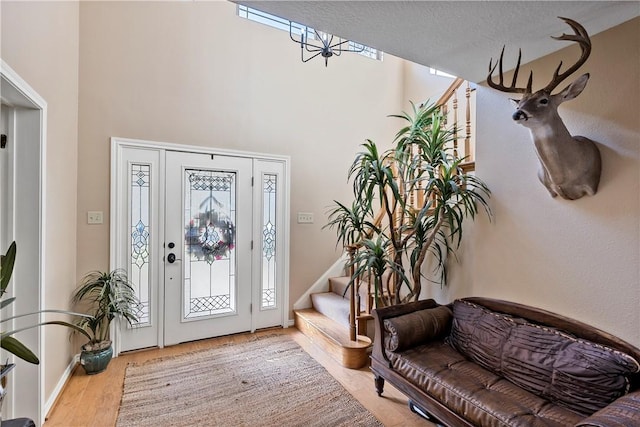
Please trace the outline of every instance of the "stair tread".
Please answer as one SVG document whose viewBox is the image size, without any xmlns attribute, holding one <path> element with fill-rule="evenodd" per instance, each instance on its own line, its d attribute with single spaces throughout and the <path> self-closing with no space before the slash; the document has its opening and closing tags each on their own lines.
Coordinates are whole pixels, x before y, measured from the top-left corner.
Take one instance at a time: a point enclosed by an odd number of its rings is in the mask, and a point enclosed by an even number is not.
<svg viewBox="0 0 640 427">
<path fill-rule="evenodd" d="M 351 296 L 351 290 L 349 284 L 351 280 L 350 276 L 340 276 L 329 278 L 330 292 L 349 300 Z M 358 289 L 360 300 L 360 310 L 366 310 L 367 306 L 368 294 L 368 288 L 365 283 L 361 283 Z"/>
<path fill-rule="evenodd" d="M 332 292 L 327 292 L 323 293 L 316 293 L 311 295 L 312 306 L 316 311 L 347 327 L 349 324 L 350 300 L 343 297 Z"/>
<path fill-rule="evenodd" d="M 322 292 L 310 294 L 313 296 L 311 297 L 320 298 L 325 298 L 341 302 L 345 302 L 348 306 L 350 300 L 348 297 L 337 294 L 329 291 L 330 292 Z"/>
<path fill-rule="evenodd" d="M 313 324 L 319 331 L 342 347 L 347 348 L 366 348 L 371 345 L 371 341 L 368 337 L 359 335 L 356 341 L 350 340 L 349 332 L 348 328 L 313 309 L 302 309 L 300 310 L 294 310 L 296 314 L 303 318 L 309 323 Z"/>
</svg>

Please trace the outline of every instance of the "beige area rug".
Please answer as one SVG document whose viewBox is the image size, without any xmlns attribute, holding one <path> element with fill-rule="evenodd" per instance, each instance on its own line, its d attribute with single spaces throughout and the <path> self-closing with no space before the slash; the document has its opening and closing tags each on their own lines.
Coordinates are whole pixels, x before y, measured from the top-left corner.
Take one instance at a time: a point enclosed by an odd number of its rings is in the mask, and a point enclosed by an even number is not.
<svg viewBox="0 0 640 427">
<path fill-rule="evenodd" d="M 124 390 L 117 422 L 117 427 L 134 426 L 314 426 L 322 427 L 343 426 L 381 426 L 383 425 L 352 396 L 317 362 L 287 335 L 258 336 L 253 341 L 219 347 L 165 359 L 154 360 L 137 365 L 133 363 L 126 368 Z"/>
</svg>

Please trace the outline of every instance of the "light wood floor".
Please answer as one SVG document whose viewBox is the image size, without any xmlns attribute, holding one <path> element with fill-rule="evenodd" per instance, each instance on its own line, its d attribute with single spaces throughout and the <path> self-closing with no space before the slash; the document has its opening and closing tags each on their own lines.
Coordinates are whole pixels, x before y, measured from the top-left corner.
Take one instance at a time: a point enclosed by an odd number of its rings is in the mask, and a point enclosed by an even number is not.
<svg viewBox="0 0 640 427">
<path fill-rule="evenodd" d="M 245 342 L 250 334 L 241 334 L 194 342 L 160 349 L 147 350 L 122 355 L 112 360 L 106 372 L 88 377 L 80 367 L 76 369 L 47 418 L 44 427 L 90 427 L 114 426 L 117 416 L 122 393 L 125 369 L 129 362 L 140 362 L 160 357 L 177 355 L 213 347 L 232 342 Z M 353 395 L 387 427 L 431 427 L 435 425 L 424 420 L 409 410 L 406 398 L 391 385 L 386 384 L 383 397 L 378 397 L 375 391 L 373 376 L 368 368 L 357 370 L 343 368 L 329 356 L 310 342 L 308 338 L 294 328 L 256 332 L 259 334 L 288 333 L 298 344 L 321 364 Z"/>
</svg>

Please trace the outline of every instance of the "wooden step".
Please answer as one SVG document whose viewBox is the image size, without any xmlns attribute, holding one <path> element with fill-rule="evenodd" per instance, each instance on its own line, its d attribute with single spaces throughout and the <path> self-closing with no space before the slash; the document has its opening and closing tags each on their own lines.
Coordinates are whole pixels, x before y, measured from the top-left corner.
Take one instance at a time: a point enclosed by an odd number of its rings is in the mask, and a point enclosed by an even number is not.
<svg viewBox="0 0 640 427">
<path fill-rule="evenodd" d="M 352 369 L 359 369 L 367 365 L 369 361 L 368 349 L 371 345 L 371 341 L 368 337 L 358 335 L 356 342 L 349 339 L 349 329 L 313 309 L 303 309 L 301 310 L 294 310 L 295 318 L 295 326 L 311 340 L 315 344 L 332 356 L 335 360 L 343 366 Z"/>
</svg>

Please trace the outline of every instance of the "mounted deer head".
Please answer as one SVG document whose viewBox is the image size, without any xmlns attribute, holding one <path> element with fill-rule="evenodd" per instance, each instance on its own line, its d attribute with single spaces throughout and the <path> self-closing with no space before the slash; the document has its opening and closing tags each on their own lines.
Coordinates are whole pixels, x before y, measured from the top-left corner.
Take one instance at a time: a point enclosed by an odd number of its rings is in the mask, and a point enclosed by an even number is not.
<svg viewBox="0 0 640 427">
<path fill-rule="evenodd" d="M 544 88 L 532 93 L 533 71 L 529 76 L 526 88 L 516 87 L 521 58 L 520 50 L 510 87 L 503 84 L 503 66 L 504 46 L 501 53 L 499 61 L 494 64 L 490 61 L 487 82 L 490 87 L 505 92 L 523 94 L 521 101 L 513 100 L 517 106 L 512 118 L 518 123 L 530 129 L 537 155 L 540 161 L 539 178 L 553 197 L 560 196 L 565 199 L 573 200 L 588 195 L 593 195 L 597 192 L 601 171 L 601 160 L 600 153 L 595 143 L 586 137 L 578 136 L 571 136 L 559 115 L 557 109 L 562 102 L 575 98 L 582 92 L 589 78 L 589 74 L 584 74 L 556 95 L 551 93 L 559 84 L 583 65 L 589 56 L 591 49 L 590 39 L 585 29 L 575 21 L 561 17 L 574 31 L 573 35 L 564 34 L 553 39 L 578 42 L 582 51 L 580 59 L 565 71 L 561 73 L 562 60 L 554 73 L 551 82 Z M 499 78 L 498 84 L 493 81 L 493 73 L 498 66 Z"/>
</svg>

